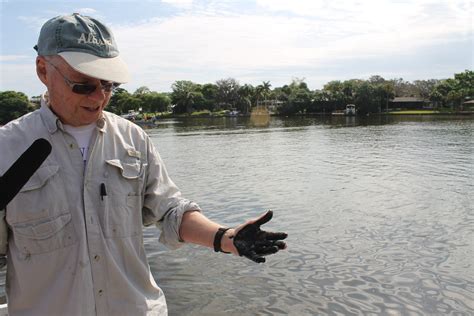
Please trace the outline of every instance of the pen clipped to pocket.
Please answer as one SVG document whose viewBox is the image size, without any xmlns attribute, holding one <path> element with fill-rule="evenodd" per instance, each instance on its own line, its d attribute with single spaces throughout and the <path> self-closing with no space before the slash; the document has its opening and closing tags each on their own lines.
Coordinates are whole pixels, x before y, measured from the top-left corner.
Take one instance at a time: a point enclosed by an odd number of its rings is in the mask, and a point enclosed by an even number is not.
<svg viewBox="0 0 474 316">
<path fill-rule="evenodd" d="M 104 183 L 101 183 L 100 188 L 100 194 L 102 202 L 104 198 L 104 196 L 107 196 L 107 192 L 106 187 Z"/>
</svg>

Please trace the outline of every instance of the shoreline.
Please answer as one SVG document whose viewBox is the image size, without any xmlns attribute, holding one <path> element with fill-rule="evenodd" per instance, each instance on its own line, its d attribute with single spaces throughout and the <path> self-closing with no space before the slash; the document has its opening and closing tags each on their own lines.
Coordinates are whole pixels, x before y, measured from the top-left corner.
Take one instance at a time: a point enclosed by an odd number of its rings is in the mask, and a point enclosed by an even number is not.
<svg viewBox="0 0 474 316">
<path fill-rule="evenodd" d="M 290 115 L 276 114 L 269 114 L 269 116 L 276 117 L 302 117 L 321 116 L 330 117 L 334 116 L 353 117 L 380 116 L 404 115 L 413 116 L 425 116 L 434 115 L 438 116 L 442 115 L 451 116 L 467 116 L 474 115 L 474 111 L 445 112 L 437 112 L 431 111 L 427 112 L 419 111 L 398 111 L 396 112 L 370 113 L 363 115 L 347 116 L 349 115 L 335 115 L 331 113 L 302 113 Z M 224 118 L 222 117 L 231 118 L 250 117 L 250 114 L 242 115 L 228 116 L 230 115 L 219 115 L 207 114 L 197 115 L 187 114 L 183 114 L 175 115 L 171 114 L 169 115 L 157 116 L 157 120 L 163 119 L 174 118 L 183 118 L 187 119 L 198 118 Z"/>
</svg>

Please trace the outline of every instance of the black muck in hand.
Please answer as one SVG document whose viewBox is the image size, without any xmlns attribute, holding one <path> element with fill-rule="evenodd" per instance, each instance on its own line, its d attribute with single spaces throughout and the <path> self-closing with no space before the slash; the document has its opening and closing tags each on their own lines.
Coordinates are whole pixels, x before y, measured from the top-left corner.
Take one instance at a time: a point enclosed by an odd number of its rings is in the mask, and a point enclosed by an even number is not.
<svg viewBox="0 0 474 316">
<path fill-rule="evenodd" d="M 253 261 L 259 263 L 265 262 L 264 256 L 276 253 L 280 250 L 286 248 L 286 244 L 282 240 L 286 238 L 288 234 L 281 232 L 268 232 L 260 230 L 260 226 L 270 221 L 273 215 L 273 211 L 267 211 L 265 214 L 254 220 L 248 222 L 237 228 L 236 229 L 236 233 L 233 239 L 234 244 L 238 251 L 240 256 L 244 256 Z"/>
</svg>

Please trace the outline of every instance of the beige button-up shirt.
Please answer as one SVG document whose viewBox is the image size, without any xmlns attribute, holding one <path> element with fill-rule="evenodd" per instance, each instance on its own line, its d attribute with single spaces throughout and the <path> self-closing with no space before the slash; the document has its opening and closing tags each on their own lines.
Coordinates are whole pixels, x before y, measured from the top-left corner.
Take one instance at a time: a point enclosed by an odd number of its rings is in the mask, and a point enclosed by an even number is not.
<svg viewBox="0 0 474 316">
<path fill-rule="evenodd" d="M 199 210 L 199 205 L 182 198 L 178 189 L 169 177 L 158 153 L 146 133 L 135 125 L 113 114 L 105 112 L 102 119 L 97 122 L 97 128 L 91 141 L 89 155 L 85 169 L 82 157 L 74 138 L 65 131 L 61 123 L 44 103 L 40 109 L 8 124 L 0 129 L 0 176 L 37 138 L 46 138 L 52 145 L 52 153 L 14 199 L 6 207 L 6 223 L 9 229 L 7 260 L 7 292 L 9 315 L 167 315 L 167 309 L 163 293 L 152 278 L 144 249 L 142 226 L 155 224 L 161 229 L 160 240 L 170 248 L 178 248 L 182 243 L 179 236 L 179 229 L 184 211 Z"/>
</svg>

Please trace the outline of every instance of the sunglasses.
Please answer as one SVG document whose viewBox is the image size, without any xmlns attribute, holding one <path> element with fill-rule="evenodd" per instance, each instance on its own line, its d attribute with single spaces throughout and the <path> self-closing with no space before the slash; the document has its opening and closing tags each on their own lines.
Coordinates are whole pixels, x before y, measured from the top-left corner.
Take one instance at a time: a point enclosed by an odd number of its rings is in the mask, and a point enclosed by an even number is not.
<svg viewBox="0 0 474 316">
<path fill-rule="evenodd" d="M 91 84 L 83 83 L 79 83 L 72 81 L 62 74 L 62 73 L 55 65 L 50 62 L 46 60 L 47 63 L 54 67 L 57 72 L 62 76 L 65 82 L 71 89 L 74 93 L 82 95 L 88 95 L 94 92 L 99 86 Z M 112 92 L 121 85 L 119 83 L 111 82 L 103 80 L 100 80 L 100 89 L 107 93 Z"/>
</svg>

